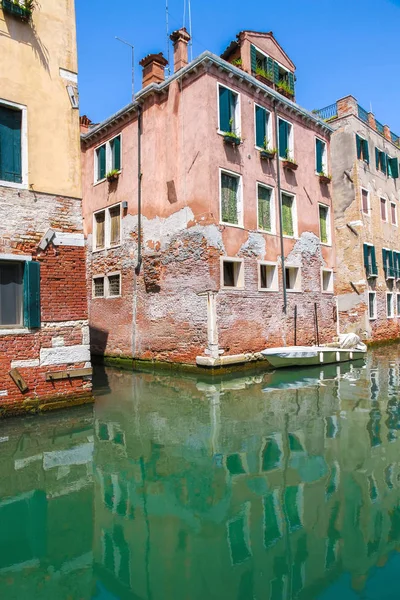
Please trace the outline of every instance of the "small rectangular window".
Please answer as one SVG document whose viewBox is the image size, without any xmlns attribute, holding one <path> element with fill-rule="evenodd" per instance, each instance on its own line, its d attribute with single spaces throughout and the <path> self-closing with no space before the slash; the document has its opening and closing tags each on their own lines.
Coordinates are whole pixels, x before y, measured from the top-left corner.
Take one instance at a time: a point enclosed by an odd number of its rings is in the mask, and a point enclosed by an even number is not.
<svg viewBox="0 0 400 600">
<path fill-rule="evenodd" d="M 221 221 L 224 223 L 241 225 L 242 214 L 241 205 L 241 177 L 221 171 Z"/>
<path fill-rule="evenodd" d="M 0 326 L 21 326 L 23 323 L 23 264 L 18 262 L 6 262 L 0 261 Z"/>
<path fill-rule="evenodd" d="M 316 172 L 319 174 L 328 175 L 326 155 L 327 153 L 326 147 L 326 143 L 318 138 L 316 138 L 316 147 L 315 151 L 316 159 Z"/>
<path fill-rule="evenodd" d="M 264 263 L 259 263 L 259 289 L 265 291 L 278 291 L 278 273 L 276 264 Z"/>
<path fill-rule="evenodd" d="M 364 264 L 366 271 L 367 277 L 376 277 L 378 274 L 376 259 L 375 247 L 373 245 L 365 243 L 363 247 L 364 257 Z"/>
<path fill-rule="evenodd" d="M 97 177 L 96 181 L 100 181 L 104 179 L 106 176 L 106 146 L 105 144 L 96 149 L 97 171 Z"/>
<path fill-rule="evenodd" d="M 294 196 L 290 195 L 286 193 L 282 193 L 281 197 L 282 205 L 282 231 L 283 235 L 290 237 L 296 237 L 295 209 L 295 203 Z"/>
<path fill-rule="evenodd" d="M 267 187 L 257 183 L 258 201 L 258 228 L 269 233 L 273 233 L 275 229 L 274 225 L 275 225 L 274 221 L 275 217 L 273 207 L 273 192 L 272 188 Z"/>
<path fill-rule="evenodd" d="M 243 263 L 241 260 L 223 259 L 222 262 L 222 286 L 228 288 L 242 288 L 244 284 L 243 269 Z"/>
<path fill-rule="evenodd" d="M 369 154 L 368 141 L 365 139 L 356 134 L 357 159 L 367 162 L 365 163 L 369 163 Z"/>
<path fill-rule="evenodd" d="M 95 277 L 93 280 L 93 297 L 97 298 L 104 297 L 105 293 L 104 281 L 104 277 Z"/>
<path fill-rule="evenodd" d="M 120 205 L 113 206 L 109 209 L 110 223 L 110 246 L 119 245 L 121 241 L 120 238 L 120 225 L 121 221 L 120 216 Z"/>
<path fill-rule="evenodd" d="M 387 202 L 385 198 L 381 198 L 380 200 L 381 212 L 381 218 L 383 221 L 387 221 Z"/>
<path fill-rule="evenodd" d="M 120 274 L 114 274 L 116 275 L 112 275 L 108 276 L 108 295 L 109 297 L 113 297 L 120 296 L 121 294 L 121 289 Z"/>
<path fill-rule="evenodd" d="M 391 157 L 387 157 L 387 164 L 388 176 L 394 178 L 398 178 L 399 174 L 399 172 L 398 159 L 396 158 Z"/>
<path fill-rule="evenodd" d="M 293 132 L 293 125 L 287 121 L 280 118 L 278 120 L 278 134 L 279 156 L 283 159 L 291 158 L 293 161 L 294 157 Z"/>
<path fill-rule="evenodd" d="M 120 171 L 122 159 L 121 152 L 121 134 L 120 134 L 95 149 L 95 154 L 94 177 L 95 183 L 105 180 L 111 171 Z"/>
<path fill-rule="evenodd" d="M 319 215 L 320 233 L 320 237 L 321 243 L 326 244 L 330 244 L 330 222 L 329 207 L 324 205 L 319 204 Z"/>
<path fill-rule="evenodd" d="M 285 279 L 286 287 L 287 291 L 301 291 L 301 284 L 300 267 L 285 267 Z"/>
<path fill-rule="evenodd" d="M 393 251 L 383 248 L 382 251 L 382 257 L 383 267 L 386 279 L 394 279 L 395 277 L 394 259 L 394 255 Z"/>
<path fill-rule="evenodd" d="M 255 104 L 255 143 L 256 147 L 263 149 L 272 149 L 273 145 L 271 141 L 270 122 L 270 113 L 264 108 Z"/>
<path fill-rule="evenodd" d="M 374 292 L 369 292 L 368 295 L 368 309 L 369 319 L 372 320 L 376 319 L 376 293 Z"/>
<path fill-rule="evenodd" d="M 387 293 L 386 296 L 387 313 L 387 317 L 390 318 L 394 317 L 394 302 L 393 298 L 394 294 L 392 293 Z"/>
<path fill-rule="evenodd" d="M 333 285 L 333 271 L 331 270 L 326 269 L 322 269 L 322 291 L 325 292 L 329 293 L 333 293 L 334 290 Z"/>
<path fill-rule="evenodd" d="M 378 170 L 384 173 L 385 175 L 387 172 L 387 156 L 385 152 L 380 150 L 379 148 L 375 148 L 376 168 Z"/>
<path fill-rule="evenodd" d="M 235 135 L 240 135 L 240 126 L 239 103 L 239 94 L 230 89 L 218 84 L 219 110 L 219 132 L 229 132 L 237 134 Z"/>
<path fill-rule="evenodd" d="M 396 205 L 395 203 L 391 203 L 391 223 L 396 226 L 397 226 L 397 210 Z"/>
<path fill-rule="evenodd" d="M 94 218 L 95 229 L 94 234 L 94 249 L 97 250 L 103 249 L 105 246 L 105 210 L 95 213 Z"/>
<path fill-rule="evenodd" d="M 362 189 L 362 212 L 367 215 L 369 215 L 369 194 L 368 190 L 364 189 Z"/>
<path fill-rule="evenodd" d="M 0 105 L 0 180 L 15 183 L 22 183 L 22 138 L 21 134 L 22 126 L 22 111 L 5 105 Z"/>
</svg>

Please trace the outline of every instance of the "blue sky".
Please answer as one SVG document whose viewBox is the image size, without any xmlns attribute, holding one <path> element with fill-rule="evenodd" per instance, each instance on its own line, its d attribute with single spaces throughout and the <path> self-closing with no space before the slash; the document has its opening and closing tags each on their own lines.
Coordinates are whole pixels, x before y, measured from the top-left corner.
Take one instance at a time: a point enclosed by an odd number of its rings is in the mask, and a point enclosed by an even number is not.
<svg viewBox="0 0 400 600">
<path fill-rule="evenodd" d="M 398 33 L 400 22 L 400 0 L 245 0 L 191 0 L 193 43 L 193 57 L 207 49 L 219 55 L 240 30 L 272 31 L 297 68 L 296 96 L 298 103 L 309 109 L 320 108 L 347 94 L 353 94 L 365 109 L 372 109 L 379 121 L 390 126 L 393 131 L 400 136 L 400 53 L 398 47 Z M 166 52 L 165 0 L 111 2 L 107 0 L 76 0 L 81 112 L 96 122 L 102 120 L 129 102 L 131 97 L 131 55 L 128 47 L 115 40 L 116 35 L 135 45 L 135 90 L 141 88 L 141 68 L 137 62 L 149 52 Z M 170 32 L 183 24 L 184 0 L 169 0 Z"/>
</svg>

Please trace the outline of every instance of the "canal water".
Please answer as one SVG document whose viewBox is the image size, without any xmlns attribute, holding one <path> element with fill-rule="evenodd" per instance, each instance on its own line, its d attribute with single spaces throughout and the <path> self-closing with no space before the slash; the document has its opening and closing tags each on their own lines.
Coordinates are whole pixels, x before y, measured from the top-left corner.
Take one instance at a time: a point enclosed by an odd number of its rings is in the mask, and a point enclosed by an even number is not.
<svg viewBox="0 0 400 600">
<path fill-rule="evenodd" d="M 0 600 L 289 600 L 400 599 L 400 346 L 390 346 L 371 351 L 366 362 L 338 367 L 258 374 L 241 374 L 212 381 L 191 376 L 126 372 L 114 369 L 99 369 L 96 374 L 96 405 L 37 417 L 7 421 L 0 423 Z"/>
</svg>

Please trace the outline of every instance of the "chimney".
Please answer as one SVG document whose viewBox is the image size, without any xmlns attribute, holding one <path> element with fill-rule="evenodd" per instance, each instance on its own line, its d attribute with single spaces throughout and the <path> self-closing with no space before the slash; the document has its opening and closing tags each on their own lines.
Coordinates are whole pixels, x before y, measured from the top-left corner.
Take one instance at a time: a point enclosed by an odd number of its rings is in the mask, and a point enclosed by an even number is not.
<svg viewBox="0 0 400 600">
<path fill-rule="evenodd" d="M 168 62 L 163 55 L 161 51 L 160 53 L 156 54 L 150 54 L 145 57 L 141 60 L 139 64 L 143 67 L 143 87 L 153 83 L 162 83 L 165 79 L 165 75 L 164 70 Z"/>
<path fill-rule="evenodd" d="M 90 127 L 91 124 L 92 126 L 92 121 L 86 116 L 88 115 L 84 115 L 80 117 L 80 132 L 84 134 L 87 133 Z"/>
<path fill-rule="evenodd" d="M 174 72 L 176 72 L 188 64 L 188 44 L 191 38 L 185 27 L 175 31 L 170 35 L 170 39 L 172 40 L 174 48 Z"/>
</svg>

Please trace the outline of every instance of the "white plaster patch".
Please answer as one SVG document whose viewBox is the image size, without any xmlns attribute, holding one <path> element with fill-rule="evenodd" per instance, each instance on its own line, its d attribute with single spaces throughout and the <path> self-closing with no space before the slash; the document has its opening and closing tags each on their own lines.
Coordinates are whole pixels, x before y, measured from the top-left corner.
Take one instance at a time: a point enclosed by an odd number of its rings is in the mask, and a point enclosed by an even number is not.
<svg viewBox="0 0 400 600">
<path fill-rule="evenodd" d="M 258 233 L 249 233 L 248 239 L 246 241 L 242 246 L 240 252 L 247 254 L 252 254 L 256 256 L 265 256 L 266 250 L 266 241 L 263 235 Z"/>
<path fill-rule="evenodd" d="M 76 321 L 54 322 L 53 321 L 49 322 L 42 322 L 42 327 L 47 328 L 52 328 L 75 327 L 79 327 L 88 326 L 88 320 L 76 320 Z"/>
<path fill-rule="evenodd" d="M 222 233 L 216 225 L 209 225 L 205 226 L 197 225 L 191 228 L 190 232 L 201 233 L 207 241 L 208 246 L 214 247 L 223 251 L 225 250 L 222 238 Z"/>
<path fill-rule="evenodd" d="M 55 348 L 42 348 L 40 351 L 40 366 L 66 364 L 71 364 L 81 362 L 86 363 L 84 362 L 90 361 L 90 350 L 89 345 L 77 345 L 73 346 L 67 346 Z"/>
<path fill-rule="evenodd" d="M 145 218 L 143 220 L 143 233 L 144 245 L 151 241 L 154 242 L 160 242 L 162 249 L 166 248 L 172 237 L 173 237 L 178 233 L 186 229 L 189 222 L 194 220 L 194 213 L 190 208 L 185 207 L 166 218 L 155 217 L 154 219 L 149 220 Z"/>
<path fill-rule="evenodd" d="M 6 390 L 0 390 L 0 397 L 3 397 L 8 396 L 8 391 Z"/>
<path fill-rule="evenodd" d="M 56 336 L 52 338 L 52 347 L 55 348 L 61 347 L 65 346 L 65 341 L 63 336 Z"/>
<path fill-rule="evenodd" d="M 82 329 L 82 343 L 85 345 L 89 345 L 90 343 L 90 333 L 89 326 L 83 326 Z"/>
<path fill-rule="evenodd" d="M 58 232 L 56 231 L 53 240 L 52 238 L 52 242 L 56 247 L 57 245 L 64 246 L 73 246 L 84 247 L 84 235 L 77 233 L 70 233 Z"/>
<path fill-rule="evenodd" d="M 291 253 L 290 253 L 285 261 L 289 265 L 301 266 L 302 259 L 303 254 L 315 255 L 319 254 L 322 261 L 321 249 L 320 245 L 320 241 L 318 237 L 313 233 L 309 232 L 304 232 L 296 242 Z"/>
<path fill-rule="evenodd" d="M 11 361 L 11 368 L 24 368 L 39 367 L 39 359 L 32 359 L 30 360 L 19 360 Z"/>
<path fill-rule="evenodd" d="M 43 467 L 45 471 L 55 467 L 74 465 L 81 465 L 89 463 L 93 460 L 94 443 L 86 443 L 67 450 L 50 452 L 45 452 L 43 455 Z"/>
</svg>

